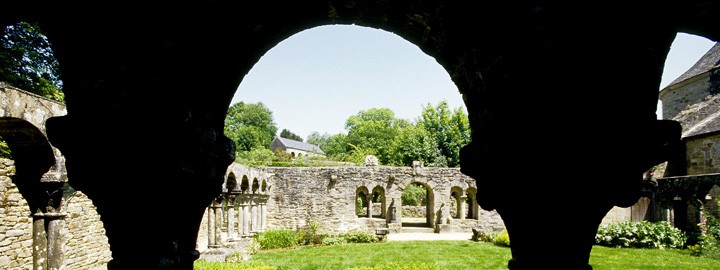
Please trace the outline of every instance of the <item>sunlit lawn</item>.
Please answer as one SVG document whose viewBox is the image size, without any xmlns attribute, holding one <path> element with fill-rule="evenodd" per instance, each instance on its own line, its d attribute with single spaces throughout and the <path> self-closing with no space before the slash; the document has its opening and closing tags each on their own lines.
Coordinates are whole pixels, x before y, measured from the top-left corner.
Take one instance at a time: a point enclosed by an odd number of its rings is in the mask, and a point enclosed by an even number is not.
<svg viewBox="0 0 720 270">
<path fill-rule="evenodd" d="M 270 267 L 264 269 L 345 269 L 378 266 L 393 264 L 425 263 L 427 265 L 435 265 L 437 269 L 507 269 L 507 262 L 511 257 L 509 248 L 499 247 L 492 244 L 469 241 L 395 241 L 386 243 L 366 244 L 355 244 L 315 247 L 299 247 L 291 250 L 275 251 L 264 251 L 253 255 L 249 262 Z M 591 264 L 594 270 L 627 269 L 720 270 L 720 261 L 690 255 L 685 250 L 628 249 L 610 248 L 595 246 L 591 254 Z M 262 269 L 224 263 L 197 262 L 195 268 L 205 270 L 228 269 Z"/>
</svg>

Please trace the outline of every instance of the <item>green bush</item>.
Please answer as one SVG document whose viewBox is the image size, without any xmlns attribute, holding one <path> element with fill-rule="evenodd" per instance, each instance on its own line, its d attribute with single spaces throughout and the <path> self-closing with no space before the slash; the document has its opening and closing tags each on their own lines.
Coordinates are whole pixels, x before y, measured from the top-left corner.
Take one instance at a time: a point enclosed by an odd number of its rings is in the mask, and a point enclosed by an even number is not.
<svg viewBox="0 0 720 270">
<path fill-rule="evenodd" d="M 255 237 L 260 246 L 260 248 L 265 250 L 270 249 L 293 247 L 298 245 L 299 235 L 295 231 L 284 229 L 271 229 L 264 232 L 256 234 Z"/>
<path fill-rule="evenodd" d="M 393 262 L 390 263 L 368 267 L 351 268 L 351 270 L 440 270 L 441 268 L 434 263 L 418 262 L 405 263 Z"/>
<path fill-rule="evenodd" d="M 510 247 L 510 240 L 508 231 L 505 229 L 499 233 L 492 238 L 492 243 L 498 246 L 509 247 Z"/>
<path fill-rule="evenodd" d="M 347 243 L 370 243 L 377 242 L 377 237 L 372 233 L 365 231 L 359 230 L 355 230 L 353 231 L 349 231 L 346 233 L 339 235 L 343 238 L 344 238 Z"/>
<path fill-rule="evenodd" d="M 319 221 L 312 220 L 308 222 L 308 226 L 302 230 L 298 232 L 299 244 L 303 245 L 322 244 L 323 240 L 326 236 L 326 235 L 319 234 L 320 229 L 321 231 L 322 225 Z"/>
<path fill-rule="evenodd" d="M 266 166 L 271 164 L 274 157 L 275 156 L 273 152 L 267 149 L 261 148 L 256 148 L 249 151 L 238 151 L 236 158 L 236 162 L 244 165 L 251 166 Z"/>
<path fill-rule="evenodd" d="M 598 230 L 594 241 L 598 245 L 613 247 L 650 248 L 683 248 L 687 239 L 686 235 L 678 229 L 673 227 L 667 222 L 654 222 L 643 221 L 639 222 L 628 221 L 624 221 L 602 226 Z"/>
<path fill-rule="evenodd" d="M 327 236 L 322 239 L 322 244 L 325 245 L 339 245 L 344 244 L 346 243 L 344 238 L 340 236 Z"/>
<path fill-rule="evenodd" d="M 426 204 L 425 200 L 426 200 L 427 193 L 426 188 L 418 184 L 413 183 L 406 186 L 402 193 L 401 197 L 402 205 L 415 206 L 425 206 Z"/>
<path fill-rule="evenodd" d="M 720 260 L 720 221 L 716 218 L 712 212 L 705 212 L 706 219 L 706 223 L 704 225 L 706 230 L 703 234 L 699 236 L 697 245 L 688 246 L 688 248 L 694 256 L 703 256 L 711 258 Z M 715 202 L 718 203 L 718 209 L 720 209 L 720 199 Z"/>
</svg>

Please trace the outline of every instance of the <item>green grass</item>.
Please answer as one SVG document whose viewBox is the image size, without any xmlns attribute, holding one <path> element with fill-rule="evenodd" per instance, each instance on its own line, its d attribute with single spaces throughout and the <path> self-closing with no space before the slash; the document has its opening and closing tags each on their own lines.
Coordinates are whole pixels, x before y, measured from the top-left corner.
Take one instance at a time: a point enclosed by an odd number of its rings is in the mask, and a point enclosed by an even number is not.
<svg viewBox="0 0 720 270">
<path fill-rule="evenodd" d="M 299 247 L 294 249 L 278 251 L 262 251 L 252 256 L 248 263 L 273 267 L 274 268 L 255 268 L 231 264 L 196 262 L 195 269 L 208 270 L 255 269 L 259 270 L 274 269 L 283 270 L 298 269 L 404 269 L 408 267 L 418 270 L 447 269 L 507 269 L 507 262 L 511 257 L 509 248 L 496 246 L 492 244 L 467 241 L 398 241 L 393 242 L 366 244 L 354 244 L 314 247 Z M 594 270 L 633 269 L 703 270 L 720 269 L 720 261 L 701 257 L 695 257 L 683 250 L 676 250 L 612 248 L 596 246 L 592 250 L 590 262 Z"/>
</svg>

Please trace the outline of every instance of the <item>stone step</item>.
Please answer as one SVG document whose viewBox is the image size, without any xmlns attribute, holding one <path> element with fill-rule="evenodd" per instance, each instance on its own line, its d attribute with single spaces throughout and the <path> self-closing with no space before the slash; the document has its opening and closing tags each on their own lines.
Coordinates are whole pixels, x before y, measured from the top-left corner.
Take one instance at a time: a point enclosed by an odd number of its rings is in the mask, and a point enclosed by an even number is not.
<svg viewBox="0 0 720 270">
<path fill-rule="evenodd" d="M 400 231 L 400 233 L 434 233 L 434 229 L 433 228 L 425 227 L 402 227 Z"/>
</svg>

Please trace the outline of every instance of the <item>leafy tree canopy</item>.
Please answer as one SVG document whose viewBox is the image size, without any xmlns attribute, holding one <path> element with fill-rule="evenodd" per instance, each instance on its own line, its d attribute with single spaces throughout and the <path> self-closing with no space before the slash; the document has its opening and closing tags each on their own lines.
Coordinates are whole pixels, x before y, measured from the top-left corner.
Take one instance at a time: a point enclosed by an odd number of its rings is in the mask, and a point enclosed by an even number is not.
<svg viewBox="0 0 720 270">
<path fill-rule="evenodd" d="M 410 125 L 401 129 L 393 141 L 389 151 L 389 164 L 403 166 L 411 165 L 413 161 L 422 161 L 429 166 L 446 166 L 446 164 L 437 164 L 438 160 L 444 162 L 445 159 L 440 157 L 441 155 L 436 141 L 429 132 L 420 126 Z"/>
<path fill-rule="evenodd" d="M 239 102 L 230 107 L 226 116 L 224 131 L 226 136 L 235 142 L 238 151 L 249 151 L 258 148 L 269 149 L 271 143 L 275 136 L 277 129 L 273 119 L 272 112 L 260 102 L 256 103 L 249 103 Z"/>
<path fill-rule="evenodd" d="M 378 160 L 383 164 L 387 164 L 389 156 L 389 147 L 400 129 L 409 125 L 408 121 L 404 119 L 395 118 L 393 111 L 387 108 L 372 108 L 367 110 L 361 111 L 357 114 L 349 117 L 346 123 L 346 128 L 348 132 L 345 142 L 351 144 L 361 149 L 371 149 L 377 153 Z"/>
<path fill-rule="evenodd" d="M 280 137 L 294 140 L 303 142 L 302 141 L 304 140 L 298 135 L 293 133 L 286 129 L 283 129 L 280 134 Z"/>
<path fill-rule="evenodd" d="M 459 166 L 459 152 L 460 148 L 469 143 L 471 138 L 468 117 L 459 107 L 453 111 L 449 110 L 447 101 L 441 101 L 437 106 L 433 106 L 429 103 L 423 107 L 421 117 L 417 120 L 418 124 L 423 126 L 435 140 L 438 146 L 441 155 L 447 159 L 447 165 L 451 167 Z"/>
<path fill-rule="evenodd" d="M 59 64 L 52 51 L 51 46 L 46 36 L 42 34 L 39 28 L 36 24 L 23 22 L 8 26 L 1 30 L 0 43 L 0 80 L 20 89 L 62 102 L 64 98 L 62 91 L 62 82 L 59 75 Z"/>
</svg>

